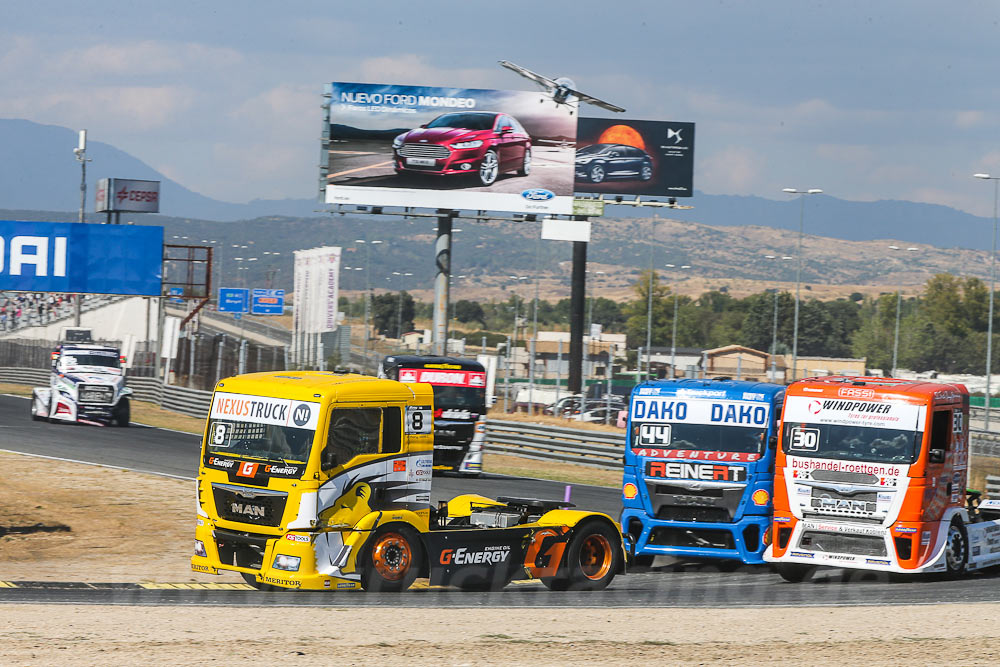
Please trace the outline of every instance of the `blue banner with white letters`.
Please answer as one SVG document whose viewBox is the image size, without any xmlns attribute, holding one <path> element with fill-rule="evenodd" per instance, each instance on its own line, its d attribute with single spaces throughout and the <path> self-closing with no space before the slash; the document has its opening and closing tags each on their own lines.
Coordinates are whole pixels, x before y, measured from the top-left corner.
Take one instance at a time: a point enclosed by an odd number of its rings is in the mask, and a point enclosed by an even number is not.
<svg viewBox="0 0 1000 667">
<path fill-rule="evenodd" d="M 0 291 L 53 292 L 160 296 L 162 288 L 163 228 L 155 226 L 114 225 L 0 220 Z"/>
</svg>

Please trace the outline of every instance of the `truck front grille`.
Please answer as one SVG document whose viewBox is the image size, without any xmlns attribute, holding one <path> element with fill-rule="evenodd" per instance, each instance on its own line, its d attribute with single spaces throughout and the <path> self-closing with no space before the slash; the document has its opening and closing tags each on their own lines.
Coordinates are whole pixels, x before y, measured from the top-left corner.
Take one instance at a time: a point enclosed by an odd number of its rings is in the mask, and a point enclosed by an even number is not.
<svg viewBox="0 0 1000 667">
<path fill-rule="evenodd" d="M 113 387 L 105 385 L 85 384 L 80 384 L 78 390 L 79 402 L 89 404 L 109 404 L 113 403 L 114 391 Z"/>
<path fill-rule="evenodd" d="M 732 533 L 728 530 L 710 529 L 691 529 L 668 527 L 657 527 L 652 530 L 648 544 L 655 546 L 665 546 L 695 548 L 736 549 Z"/>
<path fill-rule="evenodd" d="M 663 520 L 695 522 L 729 523 L 731 519 L 729 512 L 725 508 L 709 507 L 684 507 L 663 505 L 656 514 L 657 519 Z"/>
<path fill-rule="evenodd" d="M 841 533 L 832 533 L 817 531 L 805 531 L 800 539 L 799 546 L 802 550 L 834 554 L 844 554 L 883 557 L 887 555 L 884 538 L 876 536 L 853 535 Z"/>
<path fill-rule="evenodd" d="M 266 526 L 279 526 L 287 500 L 287 494 L 282 492 L 232 487 L 228 485 L 213 485 L 213 495 L 217 512 L 220 518 L 230 521 Z"/>
</svg>

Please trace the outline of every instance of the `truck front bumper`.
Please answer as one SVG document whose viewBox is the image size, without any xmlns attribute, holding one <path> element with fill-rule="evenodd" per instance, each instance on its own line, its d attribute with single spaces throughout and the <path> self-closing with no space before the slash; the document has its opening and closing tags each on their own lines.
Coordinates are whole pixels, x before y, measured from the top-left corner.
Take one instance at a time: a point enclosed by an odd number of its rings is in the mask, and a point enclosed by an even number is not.
<svg viewBox="0 0 1000 667">
<path fill-rule="evenodd" d="M 660 520 L 650 517 L 641 510 L 626 508 L 621 516 L 622 529 L 630 535 L 634 545 L 634 556 L 659 555 L 679 557 L 739 560 L 748 564 L 764 564 L 763 554 L 764 550 L 763 537 L 770 524 L 770 518 L 762 515 L 747 516 L 735 523 L 684 522 Z"/>
<path fill-rule="evenodd" d="M 317 571 L 315 550 L 313 546 L 317 534 L 302 532 L 290 532 L 279 536 L 248 535 L 243 538 L 235 538 L 231 531 L 216 531 L 209 520 L 198 516 L 195 534 L 195 553 L 191 559 L 191 570 L 207 574 L 218 574 L 222 571 L 234 571 L 253 578 L 258 585 L 304 590 L 361 589 L 360 580 L 326 575 Z M 287 569 L 291 560 L 298 558 L 296 570 Z"/>
</svg>

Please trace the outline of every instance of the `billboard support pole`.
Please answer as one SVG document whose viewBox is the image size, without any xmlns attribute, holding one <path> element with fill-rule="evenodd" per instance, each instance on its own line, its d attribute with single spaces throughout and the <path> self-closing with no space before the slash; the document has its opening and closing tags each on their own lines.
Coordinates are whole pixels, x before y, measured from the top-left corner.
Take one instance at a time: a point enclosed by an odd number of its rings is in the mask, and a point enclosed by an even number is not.
<svg viewBox="0 0 1000 667">
<path fill-rule="evenodd" d="M 433 322 L 433 335 L 434 353 L 440 355 L 447 355 L 448 316 L 449 308 L 449 287 L 451 267 L 451 252 L 452 220 L 456 212 L 449 209 L 439 209 L 436 244 L 435 245 L 435 263 L 436 267 Z"/>
<path fill-rule="evenodd" d="M 583 338 L 584 316 L 584 306 L 586 283 L 585 275 L 587 259 L 587 243 L 582 241 L 573 241 L 573 252 L 571 286 L 569 371 L 567 387 L 570 394 L 582 393 Z M 576 218 L 586 220 L 586 216 Z"/>
</svg>

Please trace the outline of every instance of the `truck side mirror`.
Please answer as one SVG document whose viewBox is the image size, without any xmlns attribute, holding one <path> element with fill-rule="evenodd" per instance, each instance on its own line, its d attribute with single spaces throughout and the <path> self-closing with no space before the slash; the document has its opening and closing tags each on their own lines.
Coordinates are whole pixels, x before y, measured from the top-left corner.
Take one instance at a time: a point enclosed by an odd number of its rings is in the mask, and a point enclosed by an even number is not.
<svg viewBox="0 0 1000 667">
<path fill-rule="evenodd" d="M 929 449 L 928 461 L 931 463 L 945 463 L 945 450 L 941 449 Z"/>
<path fill-rule="evenodd" d="M 778 440 L 778 435 L 771 435 L 768 441 L 769 448 L 773 450 L 777 450 Z"/>
</svg>

